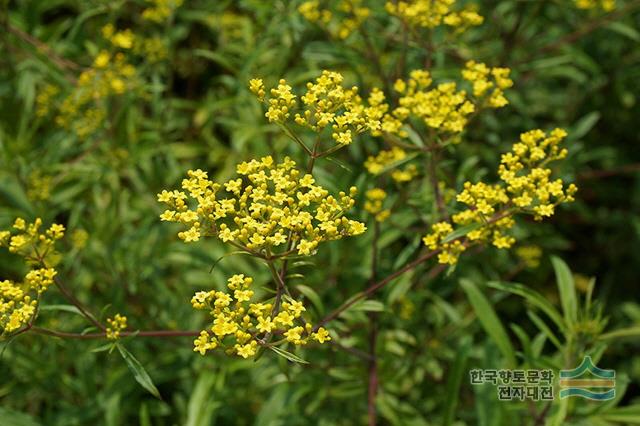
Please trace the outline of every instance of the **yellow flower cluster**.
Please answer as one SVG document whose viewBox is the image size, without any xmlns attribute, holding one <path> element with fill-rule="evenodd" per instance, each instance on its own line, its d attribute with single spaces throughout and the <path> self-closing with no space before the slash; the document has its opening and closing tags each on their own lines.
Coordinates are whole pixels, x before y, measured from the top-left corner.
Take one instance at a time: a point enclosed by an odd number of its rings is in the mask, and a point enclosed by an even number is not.
<svg viewBox="0 0 640 426">
<path fill-rule="evenodd" d="M 603 10 L 608 12 L 614 10 L 616 7 L 616 0 L 573 0 L 577 8 L 584 9 L 595 9 L 599 8 Z"/>
<path fill-rule="evenodd" d="M 318 24 L 332 35 L 341 39 L 345 39 L 360 27 L 365 20 L 372 14 L 370 9 L 362 5 L 362 0 L 341 0 L 334 2 L 333 7 L 336 13 L 332 13 L 330 9 L 325 7 L 320 7 L 320 0 L 306 1 L 299 6 L 298 10 L 301 15 L 310 22 Z M 335 14 L 336 20 L 332 19 Z"/>
<path fill-rule="evenodd" d="M 120 338 L 121 332 L 127 328 L 127 317 L 119 314 L 117 314 L 112 318 L 108 318 L 107 321 L 106 335 L 107 339 L 112 340 L 116 340 Z"/>
<path fill-rule="evenodd" d="M 391 176 L 393 180 L 399 183 L 407 182 L 412 180 L 418 175 L 418 169 L 414 164 L 410 164 L 401 169 L 395 168 L 398 164 L 407 158 L 407 152 L 401 148 L 395 146 L 390 149 L 381 151 L 375 156 L 369 156 L 364 164 L 365 167 L 371 174 L 378 175 L 392 169 Z"/>
<path fill-rule="evenodd" d="M 13 231 L 0 231 L 0 246 L 8 247 L 9 251 L 23 257 L 32 267 L 21 282 L 6 280 L 0 281 L 0 336 L 14 332 L 28 324 L 36 313 L 39 297 L 52 284 L 57 272 L 53 267 L 43 267 L 47 260 L 51 263 L 55 262 L 57 255 L 54 250 L 55 241 L 63 237 L 65 228 L 61 225 L 54 224 L 43 233 L 39 232 L 42 222 L 40 218 L 29 224 L 23 218 L 17 218 L 13 225 Z"/>
<path fill-rule="evenodd" d="M 75 88 L 64 98 L 59 106 L 55 121 L 61 127 L 74 131 L 80 138 L 84 138 L 101 128 L 106 117 L 106 106 L 100 103 L 106 101 L 110 96 L 121 95 L 138 87 L 135 68 L 127 62 L 123 53 L 112 55 L 106 51 L 101 51 L 95 58 L 92 66 L 81 73 L 78 78 Z M 48 111 L 47 103 L 51 102 L 51 98 L 43 95 L 39 100 L 38 111 Z"/>
<path fill-rule="evenodd" d="M 483 21 L 483 17 L 476 12 L 474 7 L 470 6 L 458 11 L 451 10 L 456 0 L 409 0 L 407 1 L 387 1 L 386 6 L 387 12 L 401 19 L 411 26 L 429 28 L 434 28 L 443 24 L 451 27 L 456 28 L 456 32 L 462 32 L 472 26 L 480 25 Z"/>
<path fill-rule="evenodd" d="M 387 192 L 380 188 L 374 188 L 369 190 L 365 194 L 367 200 L 364 205 L 364 209 L 368 212 L 374 215 L 376 221 L 381 222 L 387 219 L 390 215 L 390 209 L 383 209 L 383 203 L 387 196 Z"/>
<path fill-rule="evenodd" d="M 171 17 L 176 9 L 182 5 L 183 0 L 147 0 L 152 6 L 142 11 L 142 18 L 148 20 L 159 23 L 166 21 L 170 17 Z"/>
<path fill-rule="evenodd" d="M 368 107 L 359 95 L 357 87 L 347 88 L 343 86 L 343 76 L 339 73 L 325 70 L 315 81 L 307 83 L 306 92 L 300 98 L 303 104 L 301 112 L 295 113 L 295 122 L 299 125 L 319 133 L 330 127 L 332 138 L 340 145 L 347 145 L 351 143 L 355 135 L 368 131 L 379 131 L 382 117 L 388 108 L 382 91 L 376 89 L 368 96 Z M 297 106 L 297 97 L 283 78 L 276 88 L 271 89 L 268 101 L 268 110 L 265 115 L 271 122 L 283 124 L 290 118 L 292 112 Z M 249 88 L 262 102 L 265 98 L 265 89 L 261 79 L 252 79 Z"/>
<path fill-rule="evenodd" d="M 443 132 L 454 133 L 461 133 L 467 123 L 468 116 L 475 111 L 475 105 L 467 98 L 465 90 L 458 90 L 455 82 L 442 83 L 430 89 L 432 80 L 428 71 L 420 70 L 415 70 L 410 73 L 410 77 L 407 81 L 397 80 L 393 88 L 402 95 L 399 100 L 399 106 L 393 110 L 391 114 L 385 114 L 382 125 L 382 131 L 404 137 L 408 136 L 407 132 L 402 128 L 405 122 L 411 117 L 415 117 L 421 120 L 429 127 Z"/>
<path fill-rule="evenodd" d="M 425 70 L 413 70 L 407 80 L 397 80 L 394 85 L 394 90 L 401 94 L 396 108 L 383 116 L 381 128 L 381 132 L 393 134 L 403 138 L 408 137 L 408 133 L 404 128 L 405 124 L 413 117 L 422 121 L 425 125 L 442 133 L 458 134 L 464 130 L 470 115 L 476 111 L 478 107 L 488 106 L 494 108 L 505 106 L 508 102 L 504 96 L 504 90 L 512 86 L 513 82 L 509 77 L 510 70 L 506 68 L 489 68 L 485 64 L 469 61 L 461 74 L 464 79 L 470 81 L 473 85 L 473 97 L 468 97 L 466 90 L 458 90 L 456 82 L 443 82 L 432 88 L 432 79 L 430 73 Z"/>
<path fill-rule="evenodd" d="M 111 43 L 114 48 L 133 52 L 133 53 L 144 57 L 147 62 L 157 62 L 166 58 L 168 54 L 167 47 L 161 38 L 156 36 L 152 37 L 146 37 L 134 34 L 130 29 L 117 31 L 115 27 L 111 24 L 107 24 L 101 30 L 103 38 Z M 110 53 L 106 51 L 102 51 L 96 59 L 98 62 L 105 65 L 109 63 L 109 57 Z"/>
<path fill-rule="evenodd" d="M 327 331 L 321 327 L 315 333 L 311 324 L 303 320 L 302 315 L 306 310 L 302 303 L 285 296 L 285 301 L 277 308 L 270 303 L 250 303 L 255 293 L 251 288 L 253 279 L 242 274 L 237 274 L 228 279 L 229 293 L 221 291 L 198 291 L 190 301 L 195 309 L 208 311 L 214 320 L 208 330 L 203 330 L 200 335 L 194 342 L 194 350 L 204 355 L 207 351 L 222 347 L 228 355 L 236 355 L 246 359 L 255 355 L 260 344 L 264 344 L 269 336 L 278 332 L 282 333 L 286 341 L 298 345 L 307 344 L 310 338 L 322 343 L 331 339 Z"/>
<path fill-rule="evenodd" d="M 466 233 L 466 239 L 470 243 L 491 241 L 496 248 L 511 248 L 516 239 L 506 233 L 516 224 L 512 216 L 517 213 L 532 214 L 536 220 L 553 215 L 556 206 L 562 203 L 573 201 L 577 189 L 574 183 L 565 188 L 562 179 L 550 180 L 551 171 L 548 167 L 549 163 L 566 157 L 568 150 L 559 148 L 559 144 L 567 136 L 563 129 L 555 129 L 548 134 L 540 130 L 534 130 L 521 134 L 520 141 L 514 144 L 510 153 L 503 154 L 498 172 L 501 182 L 494 185 L 466 182 L 463 191 L 457 195 L 457 201 L 467 205 L 467 209 L 452 216 L 452 222 L 459 226 L 468 226 L 472 229 Z M 424 237 L 423 242 L 432 250 L 441 249 L 438 262 L 454 264 L 465 246 L 460 240 L 450 241 L 446 238 L 453 232 L 453 226 L 447 222 L 433 224 L 430 234 Z"/>
<path fill-rule="evenodd" d="M 532 269 L 536 268 L 540 265 L 540 261 L 542 254 L 542 250 L 539 246 L 533 245 L 527 245 L 516 248 L 515 253 L 525 266 Z"/>
<path fill-rule="evenodd" d="M 465 68 L 462 72 L 462 77 L 473 84 L 473 95 L 480 100 L 483 100 L 490 108 L 499 108 L 508 104 L 503 91 L 513 86 L 513 81 L 509 78 L 510 68 L 489 68 L 486 64 L 473 61 L 467 61 Z"/>
<path fill-rule="evenodd" d="M 163 221 L 180 222 L 190 228 L 177 235 L 186 242 L 198 241 L 201 236 L 213 235 L 220 239 L 255 253 L 259 252 L 265 255 L 281 254 L 295 250 L 300 255 L 310 255 L 321 242 L 361 234 L 366 230 L 363 223 L 344 217 L 344 213 L 354 205 L 353 195 L 357 192 L 355 187 L 350 188 L 350 195 L 340 192 L 337 198 L 329 194 L 327 190 L 316 184 L 312 175 L 302 173 L 295 168 L 295 163 L 288 158 L 276 165 L 270 155 L 259 160 L 244 162 L 237 166 L 238 178 L 224 183 L 225 196 L 218 195 L 222 186 L 209 180 L 206 172 L 198 170 L 188 172 L 188 179 L 183 180 L 182 187 L 186 192 L 165 190 L 158 194 L 158 201 L 168 204 L 169 208 L 160 216 Z M 187 204 L 189 197 L 198 204 L 191 210 Z"/>
<path fill-rule="evenodd" d="M 80 138 L 86 138 L 103 128 L 107 119 L 108 103 L 110 99 L 134 91 L 139 91 L 143 88 L 140 76 L 129 57 L 135 55 L 144 58 L 145 62 L 152 63 L 165 59 L 169 54 L 163 39 L 157 36 L 147 37 L 137 35 L 130 29 L 118 30 L 110 23 L 100 29 L 107 46 L 92 57 L 92 64 L 81 72 L 71 90 L 62 92 L 59 87 L 47 83 L 36 96 L 36 114 L 41 117 L 48 115 L 51 111 L 55 111 L 55 124 L 73 132 Z"/>
</svg>

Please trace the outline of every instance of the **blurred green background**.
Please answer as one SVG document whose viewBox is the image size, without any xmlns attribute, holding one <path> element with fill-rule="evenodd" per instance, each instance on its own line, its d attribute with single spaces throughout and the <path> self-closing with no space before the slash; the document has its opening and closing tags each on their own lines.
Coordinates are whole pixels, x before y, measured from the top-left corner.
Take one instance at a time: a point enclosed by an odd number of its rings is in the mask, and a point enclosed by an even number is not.
<svg viewBox="0 0 640 426">
<path fill-rule="evenodd" d="M 527 267 L 515 253 L 488 248 L 461 259 L 457 268 L 434 277 L 432 263 L 406 274 L 377 294 L 379 392 L 376 401 L 380 424 L 409 425 L 640 424 L 640 304 L 637 275 L 640 263 L 640 2 L 619 0 L 615 11 L 580 10 L 570 0 L 476 1 L 485 23 L 456 38 L 450 49 L 435 52 L 432 74 L 438 78 L 455 76 L 468 58 L 510 68 L 515 85 L 507 94 L 510 106 L 481 114 L 443 164 L 443 179 L 457 191 L 466 179 L 492 178 L 499 159 L 521 132 L 535 128 L 566 127 L 570 154 L 558 171 L 562 178 L 579 186 L 578 200 L 542 224 L 523 222 L 516 232 L 523 245 L 537 245 L 544 251 L 538 267 Z M 250 78 L 262 77 L 269 88 L 281 77 L 300 87 L 324 69 L 338 70 L 364 93 L 382 84 L 365 52 L 375 50 L 389 76 L 422 67 L 424 52 L 410 45 L 404 70 L 398 65 L 399 23 L 384 12 L 384 1 L 366 1 L 373 15 L 363 24 L 372 45 L 358 32 L 340 41 L 298 14 L 299 1 L 186 1 L 158 23 L 141 17 L 150 4 L 144 1 L 3 1 L 0 19 L 0 229 L 8 229 L 16 216 L 64 224 L 69 229 L 61 247 L 60 276 L 77 296 L 104 318 L 118 312 L 128 316 L 131 329 L 201 329 L 207 320 L 188 303 L 194 291 L 223 287 L 228 276 L 242 272 L 267 285 L 268 270 L 246 256 L 225 257 L 212 271 L 212 264 L 230 250 L 214 238 L 187 245 L 176 239 L 177 226 L 160 223 L 156 193 L 177 187 L 188 169 L 203 168 L 218 182 L 233 177 L 236 163 L 272 153 L 303 161 L 301 150 L 265 119 L 263 109 L 246 87 Z M 339 346 L 368 351 L 369 313 L 355 310 L 330 326 L 341 337 L 336 344 L 311 347 L 296 352 L 311 364 L 297 365 L 268 353 L 257 362 L 193 353 L 191 338 L 130 338 L 122 342 L 146 369 L 163 397 L 159 401 L 137 384 L 119 353 L 91 352 L 105 342 L 61 339 L 26 333 L 0 343 L 0 425 L 246 425 L 366 424 L 368 361 Z M 564 364 L 590 353 L 601 367 L 617 370 L 617 398 L 604 404 L 578 400 L 555 404 L 498 402 L 493 387 L 471 387 L 467 376 L 470 368 L 503 368 L 512 353 L 519 368 L 574 368 Z M 371 232 L 361 237 L 327 243 L 313 260 L 296 271 L 317 294 L 311 313 L 320 318 L 367 285 L 370 267 Z M 137 71 L 124 92 L 88 102 L 69 116 L 72 123 L 87 123 L 89 131 L 57 124 L 64 97 L 79 98 L 77 79 L 102 49 L 113 49 L 102 33 L 106 24 L 133 32 L 137 45 L 125 58 Z M 391 273 L 417 253 L 429 223 L 434 194 L 416 184 L 408 202 L 424 214 L 399 214 L 380 236 L 380 270 Z M 356 184 L 363 192 L 375 183 L 362 164 L 381 144 L 365 135 L 330 161 L 322 160 L 314 173 L 321 184 L 335 193 Z M 593 305 L 564 331 L 542 314 L 531 292 L 519 297 L 504 282 L 519 282 L 562 313 L 559 289 L 575 289 L 581 304 L 594 277 Z M 36 323 L 49 328 L 78 332 L 87 326 L 80 316 L 54 308 L 42 311 Z M 0 279 L 20 277 L 22 265 L 4 250 L 0 254 Z M 555 275 L 550 255 L 560 256 L 573 273 Z M 43 306 L 67 303 L 54 288 L 45 294 Z M 360 206 L 353 215 L 373 225 Z M 97 120 L 90 109 L 106 114 Z M 47 98 L 52 84 L 59 92 Z"/>
</svg>

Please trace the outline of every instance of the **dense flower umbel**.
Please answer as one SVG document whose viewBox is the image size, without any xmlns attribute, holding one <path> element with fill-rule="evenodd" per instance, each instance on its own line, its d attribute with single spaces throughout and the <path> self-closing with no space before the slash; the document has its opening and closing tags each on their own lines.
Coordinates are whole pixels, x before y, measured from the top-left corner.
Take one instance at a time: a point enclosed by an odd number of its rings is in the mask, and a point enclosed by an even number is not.
<svg viewBox="0 0 640 426">
<path fill-rule="evenodd" d="M 8 280 L 0 280 L 0 336 L 12 333 L 29 323 L 36 311 L 40 295 L 51 285 L 57 273 L 54 268 L 41 266 L 48 261 L 52 264 L 56 262 L 57 254 L 54 250 L 55 241 L 63 237 L 64 229 L 62 225 L 54 224 L 42 234 L 39 230 L 42 224 L 41 218 L 28 225 L 22 218 L 17 218 L 11 231 L 0 231 L 0 246 L 7 247 L 9 251 L 23 257 L 32 268 L 25 276 L 21 283 Z"/>
<path fill-rule="evenodd" d="M 197 241 L 200 237 L 212 235 L 255 253 L 276 254 L 295 250 L 300 255 L 311 255 L 320 242 L 361 234 L 366 230 L 363 223 L 348 219 L 344 215 L 354 204 L 353 196 L 357 188 L 351 187 L 349 196 L 341 191 L 337 198 L 316 183 L 312 175 L 302 173 L 295 168 L 295 163 L 287 157 L 281 164 L 275 164 L 271 156 L 260 159 L 242 163 L 237 166 L 239 178 L 228 181 L 222 186 L 207 179 L 207 173 L 201 170 L 188 171 L 189 178 L 183 180 L 182 187 L 185 191 L 164 191 L 158 195 L 158 200 L 167 204 L 170 208 L 161 215 L 161 220 L 179 222 L 190 228 L 177 235 L 186 242 Z M 188 205 L 189 198 L 198 203 L 190 209 Z"/>
<path fill-rule="evenodd" d="M 522 134 L 519 142 L 514 144 L 510 153 L 503 154 L 498 172 L 501 182 L 494 185 L 466 182 L 463 191 L 456 196 L 458 201 L 469 207 L 465 210 L 452 216 L 452 222 L 460 226 L 469 226 L 473 229 L 465 235 L 469 243 L 490 242 L 498 248 L 510 248 L 515 242 L 515 238 L 506 233 L 516 224 L 513 217 L 516 213 L 532 214 L 537 221 L 553 215 L 555 207 L 561 203 L 574 201 L 573 195 L 578 190 L 573 183 L 566 187 L 561 179 L 550 180 L 552 171 L 547 166 L 550 162 L 565 158 L 568 150 L 559 148 L 559 144 L 566 135 L 565 130 L 556 129 L 547 134 L 540 130 L 533 130 Z M 454 231 L 452 224 L 447 222 L 433 224 L 431 233 L 424 237 L 423 242 L 432 250 L 441 249 L 438 262 L 454 264 L 465 246 L 460 240 L 448 241 L 446 237 Z"/>
<path fill-rule="evenodd" d="M 473 84 L 473 97 L 468 97 L 466 90 L 458 90 L 456 82 L 447 82 L 432 86 L 432 78 L 427 70 L 415 70 L 410 73 L 409 79 L 395 81 L 394 88 L 401 96 L 398 101 L 399 106 L 389 113 L 384 115 L 381 128 L 382 132 L 393 134 L 405 138 L 410 134 L 403 127 L 412 117 L 421 121 L 429 128 L 433 129 L 442 134 L 458 134 L 462 132 L 467 124 L 469 116 L 479 108 L 483 107 L 500 108 L 508 103 L 502 92 L 514 83 L 509 79 L 509 68 L 489 68 L 485 64 L 469 61 L 462 73 L 463 78 Z"/>
<path fill-rule="evenodd" d="M 341 39 L 345 39 L 360 27 L 365 20 L 372 14 L 370 9 L 362 5 L 362 0 L 341 0 L 332 2 L 327 6 L 332 6 L 333 11 L 323 5 L 322 8 L 319 0 L 306 1 L 299 6 L 298 10 L 303 17 L 309 21 L 317 24 L 332 35 Z"/>
<path fill-rule="evenodd" d="M 280 80 L 278 86 L 269 91 L 268 109 L 265 115 L 270 121 L 283 125 L 291 118 L 291 114 L 296 111 L 293 117 L 295 122 L 299 125 L 319 133 L 326 129 L 330 129 L 332 138 L 340 145 L 347 145 L 351 143 L 355 135 L 368 131 L 376 131 L 380 129 L 381 120 L 388 107 L 384 102 L 384 94 L 379 90 L 375 89 L 368 97 L 368 107 L 358 94 L 358 87 L 347 88 L 343 86 L 343 76 L 336 72 L 325 71 L 313 82 L 307 83 L 306 91 L 300 98 L 302 105 L 301 111 L 297 109 L 298 104 L 297 97 L 284 79 Z M 265 101 L 265 89 L 262 80 L 253 78 L 250 82 L 249 88 L 261 101 Z"/>
<path fill-rule="evenodd" d="M 599 8 L 603 10 L 608 12 L 614 10 L 616 6 L 616 0 L 573 0 L 576 6 L 581 9 L 597 9 Z"/>
<path fill-rule="evenodd" d="M 253 278 L 238 274 L 228 279 L 229 292 L 211 290 L 196 292 L 191 301 L 194 308 L 200 310 L 207 310 L 214 320 L 208 330 L 203 330 L 200 335 L 194 342 L 194 351 L 203 354 L 218 347 L 224 348 L 227 354 L 248 358 L 256 354 L 259 345 L 267 340 L 267 336 L 279 332 L 283 334 L 285 340 L 296 345 L 305 345 L 311 338 L 321 343 L 331 339 L 327 331 L 321 327 L 314 333 L 312 325 L 301 318 L 305 309 L 302 302 L 286 297 L 277 311 L 271 303 L 251 302 L 255 292 L 251 288 Z"/>
<path fill-rule="evenodd" d="M 507 100 L 504 96 L 503 91 L 513 86 L 513 82 L 509 77 L 510 69 L 506 68 L 491 68 L 483 63 L 478 63 L 474 61 L 467 61 L 465 68 L 462 72 L 462 77 L 473 84 L 473 94 L 480 102 L 486 102 L 486 105 L 493 108 L 499 108 L 508 104 Z"/>
<path fill-rule="evenodd" d="M 443 24 L 451 27 L 456 28 L 456 32 L 462 32 L 472 26 L 480 25 L 483 21 L 483 17 L 477 13 L 473 7 L 467 7 L 458 11 L 453 11 L 456 0 L 409 0 L 407 1 L 388 1 L 386 4 L 386 9 L 391 15 L 395 15 L 406 23 L 411 26 L 429 28 L 434 28 Z"/>
</svg>

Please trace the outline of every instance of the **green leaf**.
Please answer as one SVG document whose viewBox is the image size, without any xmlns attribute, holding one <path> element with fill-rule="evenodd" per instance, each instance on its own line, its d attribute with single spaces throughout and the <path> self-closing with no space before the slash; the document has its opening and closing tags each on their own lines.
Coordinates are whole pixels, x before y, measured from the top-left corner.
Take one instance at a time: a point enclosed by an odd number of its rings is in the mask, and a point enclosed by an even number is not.
<svg viewBox="0 0 640 426">
<path fill-rule="evenodd" d="M 584 116 L 574 125 L 572 129 L 569 133 L 569 140 L 578 140 L 587 135 L 590 131 L 600 119 L 601 115 L 598 111 L 594 111 L 589 113 Z"/>
<path fill-rule="evenodd" d="M 213 424 L 213 413 L 223 404 L 219 401 L 214 401 L 212 396 L 216 379 L 216 374 L 211 371 L 203 371 L 198 379 L 189 399 L 187 420 L 184 426 L 204 426 Z"/>
<path fill-rule="evenodd" d="M 565 331 L 565 324 L 563 318 L 556 308 L 543 296 L 537 292 L 521 284 L 515 283 L 503 283 L 496 281 L 491 281 L 486 284 L 490 287 L 515 294 L 525 298 L 528 302 L 542 310 L 561 330 Z"/>
<path fill-rule="evenodd" d="M 59 304 L 55 304 L 57 305 L 43 305 L 39 307 L 40 311 L 63 311 L 73 313 L 82 316 L 84 316 L 80 310 L 75 306 L 71 305 Z"/>
<path fill-rule="evenodd" d="M 507 361 L 507 367 L 512 368 L 516 366 L 516 361 L 515 352 L 506 332 L 506 331 L 488 300 L 472 281 L 463 278 L 460 282 L 481 324 L 485 331 L 491 338 L 498 347 Z"/>
<path fill-rule="evenodd" d="M 294 354 L 280 348 L 274 346 L 270 346 L 269 349 L 270 349 L 279 355 L 285 358 L 290 361 L 303 364 L 309 364 L 309 362 L 299 357 Z"/>
<path fill-rule="evenodd" d="M 210 269 L 209 273 L 213 272 L 213 271 L 218 264 L 224 259 L 231 256 L 238 255 L 250 255 L 250 253 L 240 250 L 236 250 L 238 251 L 234 251 L 227 253 L 224 255 L 215 260 Z"/>
<path fill-rule="evenodd" d="M 632 327 L 624 328 L 605 333 L 599 336 L 599 340 L 611 340 L 632 337 L 640 337 L 640 326 L 634 326 Z"/>
<path fill-rule="evenodd" d="M 561 344 L 559 340 L 543 320 L 537 315 L 532 311 L 528 310 L 527 313 L 530 318 L 534 323 L 549 339 L 558 349 L 562 350 L 563 345 Z"/>
<path fill-rule="evenodd" d="M 382 302 L 374 300 L 364 300 L 357 303 L 350 308 L 353 310 L 359 311 L 376 312 L 381 312 L 385 310 L 385 306 Z"/>
<path fill-rule="evenodd" d="M 2 424 L 10 426 L 38 426 L 41 424 L 36 419 L 29 415 L 25 413 L 20 412 L 5 408 L 0 407 L 0 419 L 2 419 Z"/>
<path fill-rule="evenodd" d="M 465 375 L 465 368 L 471 346 L 471 340 L 470 336 L 465 336 L 458 348 L 452 368 L 448 374 L 448 378 L 446 390 L 446 395 L 444 411 L 444 425 L 449 426 L 453 422 L 460 394 L 460 388 L 462 380 Z"/>
<path fill-rule="evenodd" d="M 90 350 L 90 352 L 95 353 L 103 352 L 105 351 L 112 350 L 112 349 L 115 345 L 115 344 L 111 342 L 106 344 L 105 344 L 98 347 Z"/>
<path fill-rule="evenodd" d="M 603 420 L 608 421 L 616 422 L 624 424 L 640 424 L 640 404 L 636 404 L 629 406 L 614 408 L 604 413 L 601 413 L 598 417 Z"/>
<path fill-rule="evenodd" d="M 446 236 L 442 241 L 442 243 L 447 243 L 453 241 L 466 235 L 470 232 L 480 228 L 485 224 L 481 223 L 474 223 L 467 225 L 463 226 L 455 230 L 451 233 Z"/>
<path fill-rule="evenodd" d="M 117 347 L 126 364 L 133 374 L 136 381 L 145 389 L 158 399 L 162 399 L 158 390 L 152 381 L 152 380 L 144 368 L 140 363 L 125 347 L 120 344 L 116 344 Z"/>
<path fill-rule="evenodd" d="M 328 161 L 335 164 L 348 172 L 353 173 L 353 170 L 345 163 L 333 157 L 329 156 L 326 156 L 322 158 L 324 158 Z"/>
<path fill-rule="evenodd" d="M 232 72 L 235 74 L 237 71 L 233 65 L 229 62 L 225 56 L 219 53 L 204 49 L 193 49 L 193 55 L 201 57 L 212 61 Z"/>
<path fill-rule="evenodd" d="M 606 28 L 625 36 L 632 40 L 636 42 L 640 42 L 640 33 L 634 28 L 619 21 L 614 21 L 605 26 Z"/>
<path fill-rule="evenodd" d="M 563 260 L 555 256 L 551 256 L 551 260 L 555 271 L 557 284 L 563 311 L 567 326 L 574 324 L 577 320 L 577 297 L 573 277 L 571 271 Z"/>
<path fill-rule="evenodd" d="M 324 307 L 322 301 L 320 297 L 315 290 L 305 285 L 297 285 L 295 288 L 308 299 L 310 300 L 318 312 L 321 316 L 324 312 Z"/>
</svg>

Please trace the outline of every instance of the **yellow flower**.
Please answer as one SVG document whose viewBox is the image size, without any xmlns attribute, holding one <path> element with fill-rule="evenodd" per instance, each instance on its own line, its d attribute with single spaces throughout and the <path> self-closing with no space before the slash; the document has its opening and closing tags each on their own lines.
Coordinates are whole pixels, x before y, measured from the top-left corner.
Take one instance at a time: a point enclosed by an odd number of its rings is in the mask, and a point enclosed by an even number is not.
<svg viewBox="0 0 640 426">
<path fill-rule="evenodd" d="M 536 220 L 553 215 L 556 206 L 562 203 L 573 201 L 577 188 L 573 183 L 565 188 L 561 179 L 550 180 L 552 172 L 547 163 L 567 157 L 567 150 L 559 147 L 560 142 L 568 135 L 561 129 L 556 129 L 547 134 L 540 130 L 534 130 L 521 134 L 519 141 L 513 144 L 511 152 L 503 155 L 498 171 L 501 182 L 494 185 L 466 182 L 463 190 L 456 197 L 457 201 L 468 206 L 468 208 L 452 216 L 452 222 L 460 226 L 477 226 L 464 236 L 470 242 L 490 242 L 496 247 L 502 249 L 510 248 L 516 240 L 507 233 L 515 224 L 513 217 L 516 213 L 532 214 Z M 431 232 L 422 239 L 424 243 L 430 250 L 440 250 L 438 257 L 440 263 L 455 264 L 460 253 L 467 247 L 459 240 L 447 242 L 447 236 L 453 232 L 453 226 L 448 222 L 433 224 Z"/>
<path fill-rule="evenodd" d="M 290 234 L 297 243 L 296 247 L 300 255 L 311 255 L 320 243 L 362 233 L 366 229 L 362 223 L 346 218 L 345 214 L 354 204 L 355 189 L 348 194 L 341 192 L 336 196 L 330 195 L 327 190 L 316 184 L 314 178 L 297 170 L 294 162 L 287 158 L 281 164 L 275 164 L 271 156 L 237 165 L 237 172 L 242 177 L 225 183 L 226 194 L 221 195 L 221 185 L 211 182 L 204 171 L 190 171 L 182 186 L 185 191 L 162 191 L 158 196 L 158 200 L 168 205 L 169 209 L 160 215 L 162 220 L 180 222 L 191 227 L 186 231 L 179 232 L 178 236 L 186 242 L 197 241 L 202 237 L 213 235 L 224 241 L 232 241 L 252 251 L 282 252 Z M 198 204 L 190 209 L 186 201 L 193 200 Z"/>
<path fill-rule="evenodd" d="M 385 7 L 389 14 L 396 16 L 406 23 L 411 26 L 430 28 L 434 28 L 443 24 L 456 28 L 456 32 L 463 32 L 469 27 L 482 24 L 483 18 L 471 6 L 455 12 L 451 7 L 456 3 L 452 0 L 404 0 L 402 1 L 387 1 Z"/>
<path fill-rule="evenodd" d="M 319 327 L 316 333 L 313 333 L 313 338 L 322 344 L 326 341 L 328 341 L 332 339 L 329 335 L 328 331 L 322 327 Z"/>
<path fill-rule="evenodd" d="M 107 339 L 111 340 L 115 340 L 119 339 L 122 330 L 126 329 L 127 325 L 127 320 L 126 316 L 124 316 L 117 314 L 112 318 L 108 318 L 107 321 L 108 326 L 106 330 L 106 335 Z"/>
</svg>

